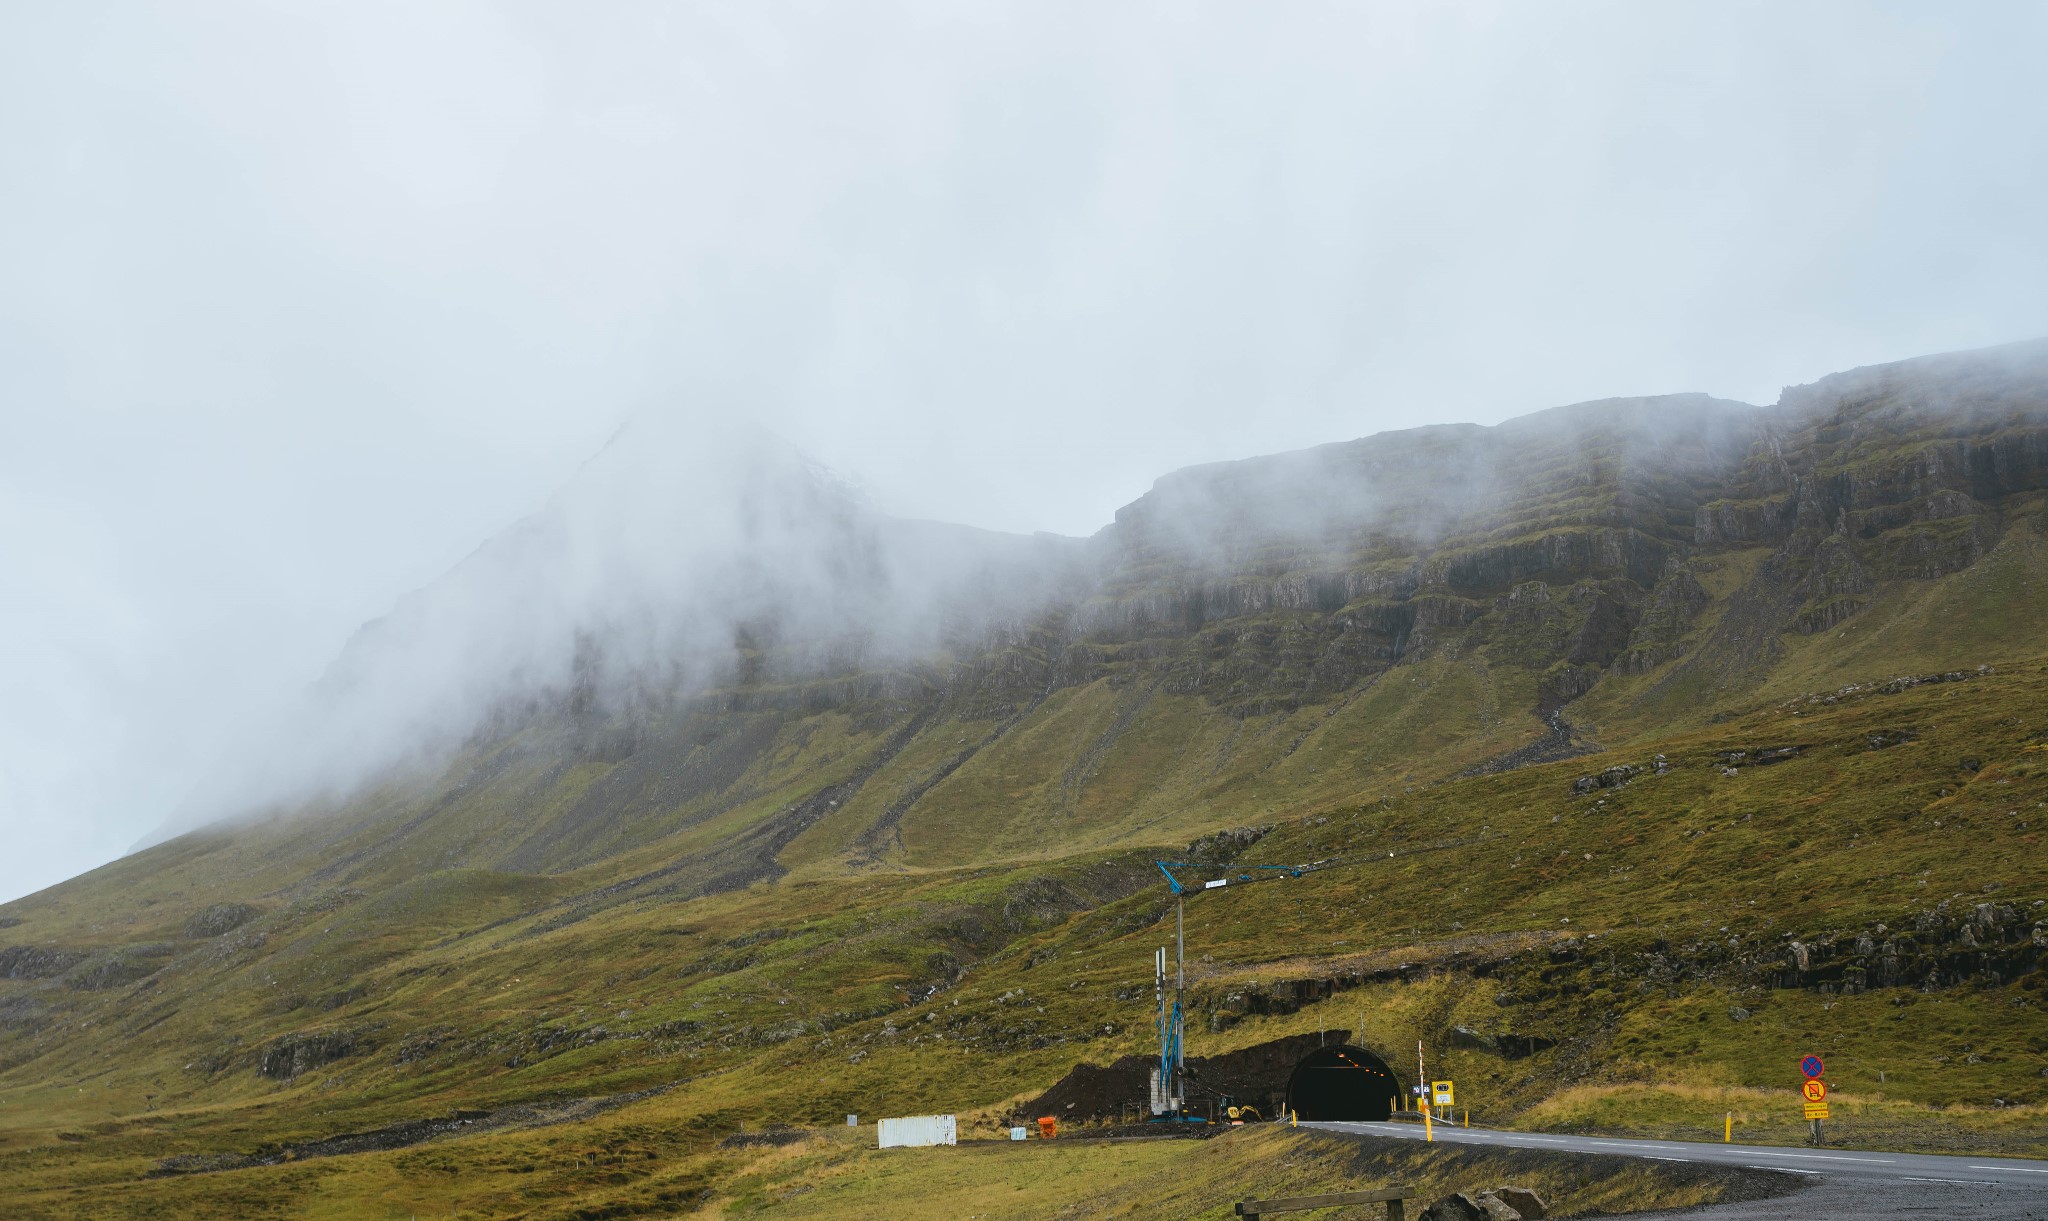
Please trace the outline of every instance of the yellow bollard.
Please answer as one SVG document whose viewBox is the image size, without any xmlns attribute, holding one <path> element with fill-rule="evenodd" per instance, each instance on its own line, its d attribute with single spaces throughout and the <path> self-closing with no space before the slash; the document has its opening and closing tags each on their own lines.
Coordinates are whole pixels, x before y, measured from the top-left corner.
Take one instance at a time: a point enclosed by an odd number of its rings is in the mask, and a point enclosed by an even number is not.
<svg viewBox="0 0 2048 1221">
<path fill-rule="evenodd" d="M 1724 1143 L 1732 1143 L 1732 1112 L 1724 1115 Z"/>
<path fill-rule="evenodd" d="M 1466 1108 L 1463 1114 L 1463 1126 L 1469 1129 L 1470 1124 L 1469 1121 L 1470 1117 L 1469 1112 L 1469 1108 Z"/>
<path fill-rule="evenodd" d="M 1431 1109 L 1426 1102 L 1420 1107 L 1425 1124 L 1426 1141 L 1433 1142 L 1433 1130 Z"/>
</svg>

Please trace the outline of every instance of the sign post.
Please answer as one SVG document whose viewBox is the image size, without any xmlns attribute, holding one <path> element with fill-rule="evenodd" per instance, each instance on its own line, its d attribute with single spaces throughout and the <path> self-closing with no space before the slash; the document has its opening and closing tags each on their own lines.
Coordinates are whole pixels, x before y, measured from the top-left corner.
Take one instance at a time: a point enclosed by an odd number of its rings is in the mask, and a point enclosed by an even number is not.
<svg viewBox="0 0 2048 1221">
<path fill-rule="evenodd" d="M 1417 1046 L 1417 1060 L 1418 1064 L 1416 1092 L 1418 1099 L 1418 1104 L 1423 1116 L 1426 1141 L 1433 1141 L 1433 1119 L 1426 1070 L 1424 1064 L 1424 1046 L 1422 1040 L 1418 1039 Z"/>
<path fill-rule="evenodd" d="M 1829 1116 L 1828 1087 L 1822 1079 L 1825 1069 L 1823 1060 L 1818 1055 L 1808 1055 L 1801 1060 L 1800 1069 L 1804 1079 L 1801 1088 L 1803 1100 L 1803 1117 L 1811 1124 L 1810 1143 L 1818 1147 L 1823 1141 L 1823 1123 Z"/>
</svg>

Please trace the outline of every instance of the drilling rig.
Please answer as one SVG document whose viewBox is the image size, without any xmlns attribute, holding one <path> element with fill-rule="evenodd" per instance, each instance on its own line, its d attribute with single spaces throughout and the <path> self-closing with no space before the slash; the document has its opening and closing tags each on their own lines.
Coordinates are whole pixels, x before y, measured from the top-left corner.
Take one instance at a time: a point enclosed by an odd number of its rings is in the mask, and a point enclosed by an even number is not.
<svg viewBox="0 0 2048 1221">
<path fill-rule="evenodd" d="M 1185 1026 L 1183 1002 L 1185 989 L 1185 897 L 1190 890 L 1204 891 L 1257 882 L 1301 877 L 1305 874 L 1339 867 L 1368 864 L 1490 841 L 1499 836 L 1483 834 L 1432 843 L 1398 851 L 1374 852 L 1292 865 L 1240 865 L 1154 860 L 1176 900 L 1172 996 L 1168 1001 L 1166 948 L 1160 947 L 1155 954 L 1156 1026 L 1159 1038 L 1159 1063 L 1151 1072 L 1150 1109 L 1155 1121 L 1208 1122 L 1202 1118 L 1186 1115 Z M 1181 882 L 1174 870 L 1224 871 L 1224 875 L 1195 884 Z"/>
<path fill-rule="evenodd" d="M 1160 1042 L 1160 1062 L 1151 1075 L 1150 1110 L 1155 1119 L 1183 1120 L 1186 1100 L 1184 1041 L 1185 1027 L 1183 1003 L 1185 983 L 1184 901 L 1188 888 L 1173 874 L 1174 869 L 1214 869 L 1231 867 L 1196 863 L 1155 860 L 1155 864 L 1165 878 L 1176 901 L 1174 985 L 1170 1008 L 1166 990 L 1167 960 L 1164 946 L 1155 955 L 1155 992 L 1157 1004 L 1157 1026 Z M 1260 866 L 1250 867 L 1267 873 L 1242 873 L 1204 882 L 1199 889 L 1204 890 L 1280 876 L 1298 876 L 1312 866 Z"/>
</svg>

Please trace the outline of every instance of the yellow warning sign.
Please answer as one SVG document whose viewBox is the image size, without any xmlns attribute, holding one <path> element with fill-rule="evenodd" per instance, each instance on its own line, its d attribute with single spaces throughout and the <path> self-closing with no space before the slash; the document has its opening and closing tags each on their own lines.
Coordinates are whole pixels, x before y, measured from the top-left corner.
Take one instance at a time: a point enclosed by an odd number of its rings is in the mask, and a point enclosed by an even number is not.
<svg viewBox="0 0 2048 1221">
<path fill-rule="evenodd" d="M 1803 1118 L 1810 1120 L 1823 1120 L 1829 1118 L 1829 1104 L 1824 1101 L 1819 1102 L 1807 1102 L 1803 1104 Z"/>
<path fill-rule="evenodd" d="M 1802 1092 L 1805 1099 L 1808 1103 L 1819 1103 L 1824 1102 L 1827 1096 L 1827 1087 L 1823 1081 L 1816 1079 L 1809 1079 L 1802 1084 Z"/>
<path fill-rule="evenodd" d="M 1454 1084 L 1451 1080 L 1432 1081 L 1431 1088 L 1434 1104 L 1439 1107 L 1448 1107 L 1454 1105 Z"/>
</svg>

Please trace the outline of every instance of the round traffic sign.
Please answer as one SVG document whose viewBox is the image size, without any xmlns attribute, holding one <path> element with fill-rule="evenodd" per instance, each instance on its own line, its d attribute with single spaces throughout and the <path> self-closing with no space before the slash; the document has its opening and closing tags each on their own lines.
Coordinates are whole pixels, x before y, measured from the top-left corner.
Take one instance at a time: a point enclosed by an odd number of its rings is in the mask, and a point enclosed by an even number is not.
<svg viewBox="0 0 2048 1221">
<path fill-rule="evenodd" d="M 1803 1083 L 1802 1092 L 1806 1101 L 1816 1103 L 1823 1102 L 1827 1095 L 1827 1087 L 1823 1081 L 1816 1079 L 1809 1079 Z"/>
<path fill-rule="evenodd" d="M 1824 1074 L 1824 1063 L 1820 1057 L 1813 1055 L 1808 1055 L 1802 1059 L 1800 1066 L 1802 1074 L 1808 1079 L 1819 1078 Z"/>
</svg>

